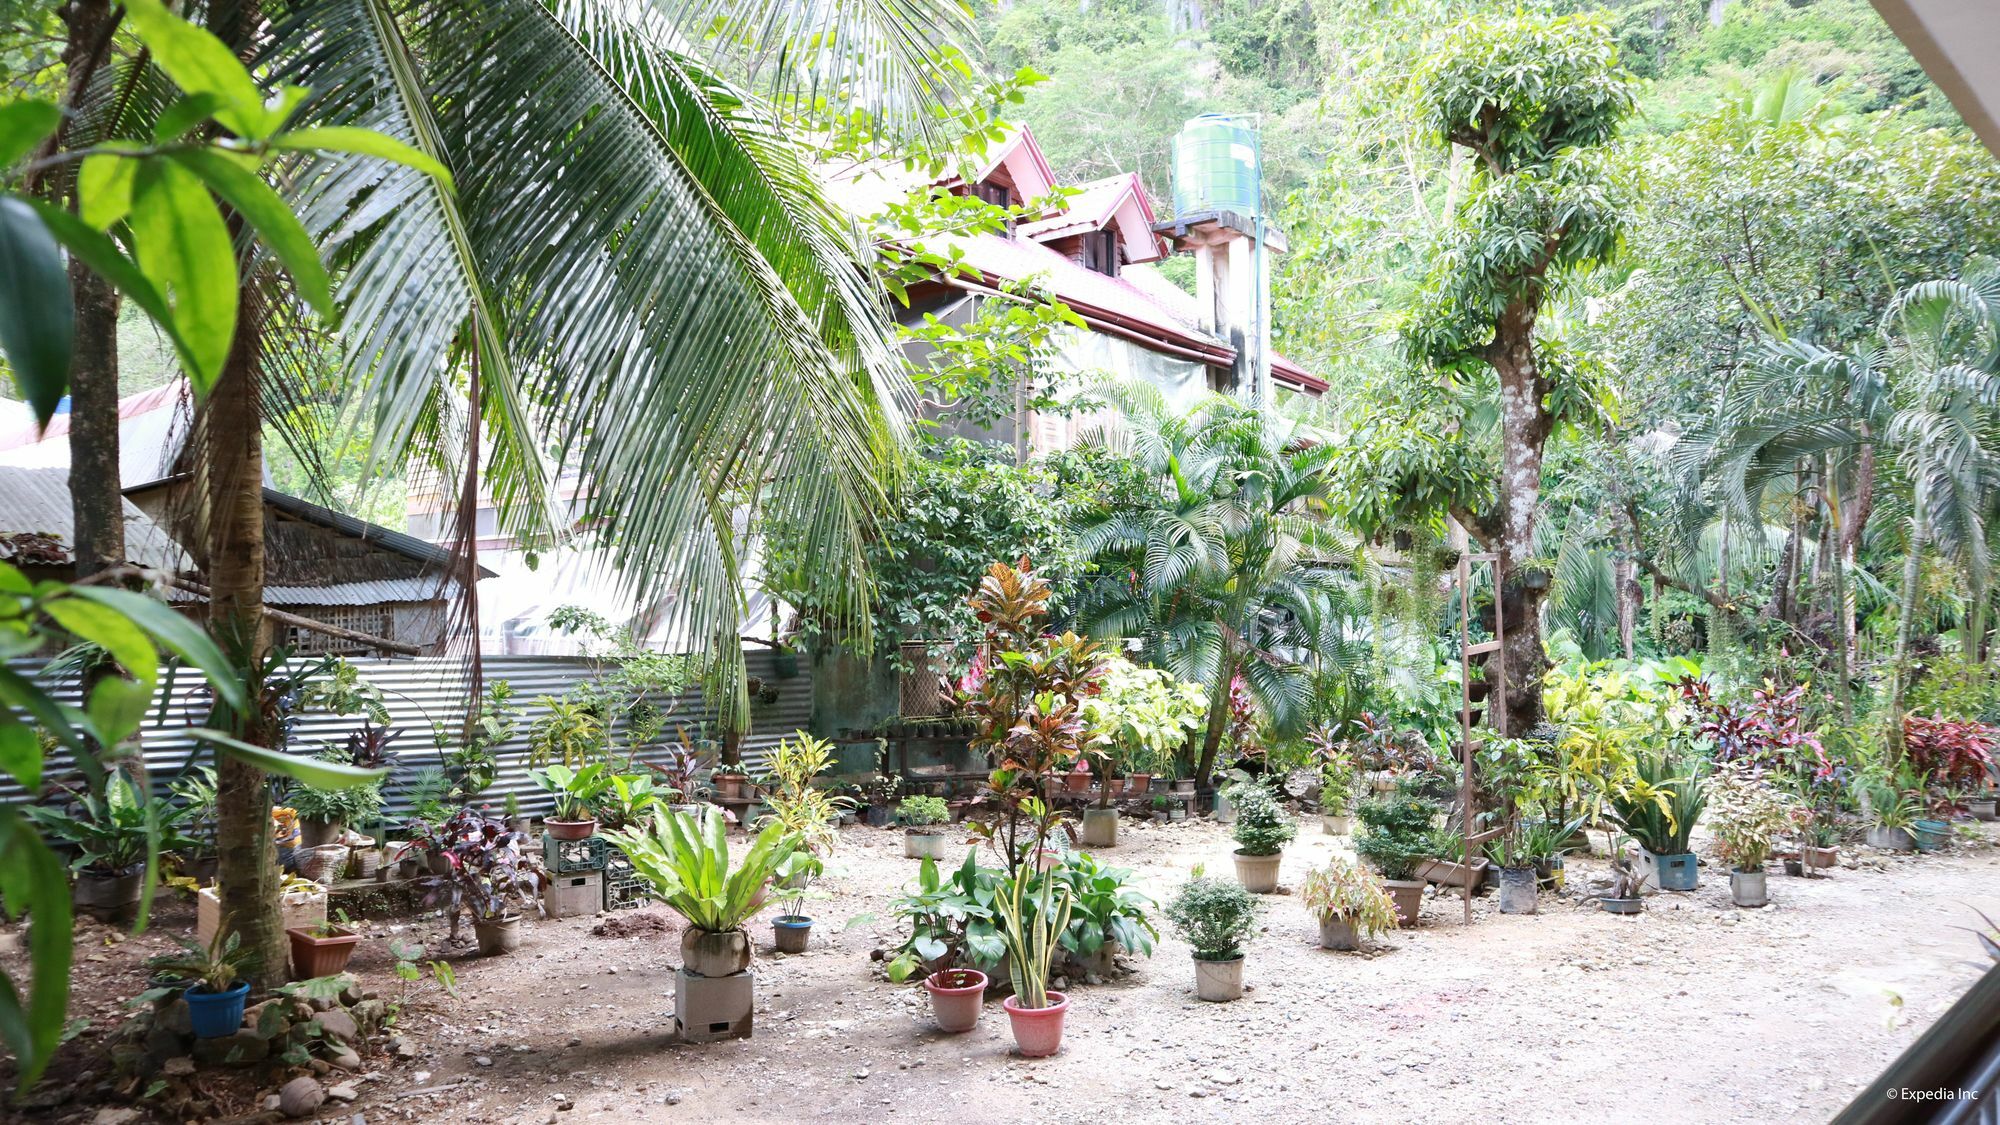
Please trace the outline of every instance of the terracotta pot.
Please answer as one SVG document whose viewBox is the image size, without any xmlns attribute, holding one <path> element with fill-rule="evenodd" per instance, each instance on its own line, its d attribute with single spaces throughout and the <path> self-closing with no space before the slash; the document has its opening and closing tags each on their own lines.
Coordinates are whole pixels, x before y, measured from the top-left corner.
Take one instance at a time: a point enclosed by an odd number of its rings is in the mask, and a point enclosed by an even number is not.
<svg viewBox="0 0 2000 1125">
<path fill-rule="evenodd" d="M 1802 857 L 1806 867 L 1821 869 L 1837 866 L 1838 860 L 1838 848 L 1809 847 L 1802 848 Z"/>
<path fill-rule="evenodd" d="M 1319 945 L 1325 949 L 1343 951 L 1354 951 L 1360 948 L 1359 936 L 1351 921 L 1343 916 L 1336 915 L 1320 919 L 1319 928 Z"/>
<path fill-rule="evenodd" d="M 1151 786 L 1152 775 L 1148 773 L 1142 773 L 1134 772 L 1127 777 L 1125 790 L 1128 795 L 1138 796 L 1149 793 Z"/>
<path fill-rule="evenodd" d="M 1239 881 L 1249 892 L 1261 894 L 1273 893 L 1277 888 L 1282 852 L 1269 855 L 1250 855 L 1239 849 L 1233 853 L 1236 874 Z"/>
<path fill-rule="evenodd" d="M 1227 960 L 1206 960 L 1194 957 L 1197 998 L 1207 1002 L 1227 1002 L 1240 999 L 1243 994 L 1243 975 L 1244 957 Z"/>
<path fill-rule="evenodd" d="M 1384 879 L 1383 884 L 1394 902 L 1400 926 L 1415 926 L 1418 922 L 1425 883 L 1419 880 L 1406 881 Z"/>
<path fill-rule="evenodd" d="M 1067 997 L 1059 992 L 1047 990 L 1048 1007 L 1033 1009 L 1019 1007 L 1016 996 L 1008 996 L 1003 1002 L 1003 1008 L 1008 1014 L 1018 1049 L 1022 1055 L 1033 1058 L 1051 1056 L 1060 1051 L 1064 1016 L 1067 1010 Z"/>
<path fill-rule="evenodd" d="M 804 953 L 807 949 L 812 920 L 809 916 L 783 915 L 773 919 L 774 943 L 777 952 L 792 954 Z"/>
<path fill-rule="evenodd" d="M 1091 807 L 1084 810 L 1081 819 L 1081 835 L 1084 846 L 1107 848 L 1117 846 L 1119 813 L 1116 808 Z"/>
<path fill-rule="evenodd" d="M 544 823 L 546 834 L 558 840 L 583 840 L 595 835 L 598 827 L 598 820 L 594 818 L 583 820 L 562 820 L 549 818 Z"/>
<path fill-rule="evenodd" d="M 690 927 L 683 934 L 681 949 L 684 967 L 690 972 L 707 977 L 727 976 L 747 969 L 750 961 L 750 945 L 747 933 L 740 929 L 716 932 Z"/>
<path fill-rule="evenodd" d="M 1091 788 L 1093 778 L 1091 774 L 1086 772 L 1070 771 L 1064 775 L 1065 787 L 1069 793 L 1087 793 Z"/>
<path fill-rule="evenodd" d="M 344 970 L 361 938 L 359 934 L 335 926 L 332 935 L 324 937 L 315 936 L 311 929 L 291 928 L 285 931 L 289 940 L 292 971 L 295 979 L 305 980 L 338 974 Z"/>
<path fill-rule="evenodd" d="M 1735 870 L 1730 871 L 1731 898 L 1736 907 L 1757 908 L 1768 904 L 1767 874 L 1761 868 L 1753 871 Z"/>
<path fill-rule="evenodd" d="M 969 1032 L 976 1027 L 981 1013 L 988 979 L 983 973 L 968 969 L 949 969 L 934 973 L 925 979 L 924 986 L 931 998 L 934 1019 L 940 1030 L 949 1033 Z"/>
<path fill-rule="evenodd" d="M 78 872 L 73 892 L 73 904 L 80 911 L 106 923 L 125 923 L 136 917 L 144 879 L 143 867 L 124 874 L 110 875 L 89 871 Z"/>
<path fill-rule="evenodd" d="M 521 919 L 519 915 L 509 915 L 497 919 L 473 921 L 478 950 L 483 956 L 495 956 L 513 952 L 519 948 L 521 941 Z"/>
<path fill-rule="evenodd" d="M 906 858 L 928 858 L 941 861 L 947 859 L 951 841 L 948 833 L 929 828 L 910 828 L 905 830 L 903 838 L 903 853 Z"/>
</svg>

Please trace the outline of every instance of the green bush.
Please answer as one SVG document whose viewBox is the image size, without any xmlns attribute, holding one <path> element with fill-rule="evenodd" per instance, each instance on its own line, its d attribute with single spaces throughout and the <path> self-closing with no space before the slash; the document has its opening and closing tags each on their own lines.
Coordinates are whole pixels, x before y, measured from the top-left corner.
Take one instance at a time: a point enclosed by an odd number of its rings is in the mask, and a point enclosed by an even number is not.
<svg viewBox="0 0 2000 1125">
<path fill-rule="evenodd" d="M 1420 785 L 1405 778 L 1392 794 L 1362 802 L 1355 814 L 1363 826 L 1355 835 L 1354 846 L 1357 854 L 1386 879 L 1404 881 L 1411 879 L 1418 864 L 1433 857 L 1433 820 L 1441 806 L 1422 795 Z"/>
<path fill-rule="evenodd" d="M 383 805 L 381 786 L 377 783 L 342 789 L 320 789 L 303 785 L 295 786 L 286 799 L 300 819 L 329 824 L 340 824 L 351 827 L 367 824 L 379 816 Z"/>
<path fill-rule="evenodd" d="M 1256 927 L 1256 910 L 1254 897 L 1235 880 L 1197 875 L 1183 886 L 1166 908 L 1167 917 L 1194 949 L 1194 955 L 1198 960 L 1227 961 L 1243 956 L 1242 945 Z"/>
<path fill-rule="evenodd" d="M 949 808 L 944 798 L 922 795 L 913 795 L 904 798 L 898 805 L 896 816 L 899 823 L 908 826 L 927 826 L 947 823 L 950 818 Z"/>
<path fill-rule="evenodd" d="M 1224 795 L 1237 810 L 1237 820 L 1232 834 L 1243 854 L 1256 856 L 1277 854 L 1296 835 L 1296 828 L 1267 788 L 1254 782 L 1243 782 L 1229 788 Z"/>
</svg>

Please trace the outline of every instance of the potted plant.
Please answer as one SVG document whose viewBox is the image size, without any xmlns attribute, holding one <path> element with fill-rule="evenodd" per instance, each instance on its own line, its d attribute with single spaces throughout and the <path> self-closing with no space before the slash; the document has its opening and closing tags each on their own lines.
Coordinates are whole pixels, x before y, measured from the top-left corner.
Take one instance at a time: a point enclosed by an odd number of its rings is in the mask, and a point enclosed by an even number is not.
<svg viewBox="0 0 2000 1125">
<path fill-rule="evenodd" d="M 1771 852 L 1774 838 L 1798 822 L 1798 806 L 1751 772 L 1744 763 L 1738 762 L 1719 767 L 1709 813 L 1718 857 L 1730 866 L 1732 900 L 1738 907 L 1753 908 L 1768 904 L 1765 863 Z"/>
<path fill-rule="evenodd" d="M 1597 896 L 1600 907 L 1604 912 L 1618 914 L 1639 914 L 1643 909 L 1643 893 L 1646 876 L 1636 859 L 1614 843 L 1610 883 L 1604 892 Z"/>
<path fill-rule="evenodd" d="M 1200 727 L 1208 703 L 1202 685 L 1181 681 L 1161 670 L 1141 667 L 1120 656 L 1103 659 L 1095 690 L 1082 699 L 1082 717 L 1090 732 L 1086 758 L 1097 773 L 1100 785 L 1099 803 L 1082 813 L 1082 842 L 1093 847 L 1111 847 L 1117 844 L 1118 813 L 1111 803 L 1120 790 L 1113 782 L 1121 768 L 1128 772 L 1123 792 L 1128 797 L 1146 796 L 1154 773 L 1172 769 L 1178 748 Z"/>
<path fill-rule="evenodd" d="M 285 931 L 290 943 L 290 959 L 295 978 L 303 980 L 334 975 L 343 972 L 361 938 L 351 927 L 343 911 L 338 916 L 338 922 L 324 921 L 310 926 L 289 928 Z"/>
<path fill-rule="evenodd" d="M 558 840 L 583 840 L 595 835 L 600 827 L 594 806 L 611 789 L 611 780 L 605 763 L 592 763 L 576 768 L 553 762 L 545 768 L 528 770 L 529 780 L 554 798 L 554 808 L 543 824 L 546 834 Z"/>
<path fill-rule="evenodd" d="M 1239 847 L 1234 852 L 1236 876 L 1245 888 L 1252 893 L 1270 893 L 1276 891 L 1283 846 L 1294 838 L 1296 829 L 1268 789 L 1256 782 L 1241 782 L 1228 789 L 1229 800 L 1237 810 L 1237 819 L 1231 832 Z"/>
<path fill-rule="evenodd" d="M 764 799 L 770 811 L 757 822 L 778 827 L 790 843 L 792 854 L 779 873 L 777 886 L 790 892 L 791 909 L 773 921 L 777 949 L 790 953 L 804 952 L 812 921 L 801 909 L 812 880 L 824 872 L 824 859 L 831 855 L 837 843 L 837 823 L 848 799 L 816 787 L 812 780 L 832 764 L 832 744 L 800 730 L 773 748 L 768 759 L 771 777 Z"/>
<path fill-rule="evenodd" d="M 1642 850 L 1641 862 L 1650 883 L 1666 891 L 1690 891 L 1698 888 L 1698 858 L 1688 848 L 1694 826 L 1707 805 L 1708 798 L 1697 760 L 1674 760 L 1664 750 L 1641 751 L 1634 755 L 1632 775 L 1606 794 L 1605 818 L 1634 839 Z"/>
<path fill-rule="evenodd" d="M 1328 835 L 1345 835 L 1349 828 L 1349 809 L 1352 802 L 1356 774 L 1354 758 L 1334 732 L 1328 729 L 1320 729 L 1308 735 L 1307 740 L 1317 767 L 1320 784 L 1318 798 L 1323 832 Z"/>
<path fill-rule="evenodd" d="M 1430 833 L 1438 805 L 1423 795 L 1421 783 L 1412 775 L 1399 780 L 1392 793 L 1362 802 L 1355 810 L 1362 827 L 1354 836 L 1354 852 L 1380 875 L 1395 905 L 1401 925 L 1411 926 L 1417 923 L 1425 883 L 1415 877 L 1417 865 L 1430 857 Z"/>
<path fill-rule="evenodd" d="M 903 852 L 906 858 L 929 859 L 944 859 L 950 844 L 950 810 L 943 798 L 924 795 L 912 795 L 903 799 L 896 808 L 896 821 L 904 827 Z"/>
<path fill-rule="evenodd" d="M 1301 903 L 1318 921 L 1321 947 L 1329 950 L 1350 951 L 1359 949 L 1362 942 L 1397 928 L 1399 920 L 1396 904 L 1376 876 L 1342 857 L 1334 856 L 1323 866 L 1308 871 L 1300 886 Z"/>
<path fill-rule="evenodd" d="M 948 1033 L 963 1033 L 977 1026 L 990 971 L 999 969 L 1006 952 L 1005 939 L 999 934 L 995 904 L 1002 873 L 978 865 L 976 851 L 970 851 L 948 879 L 941 877 L 937 863 L 928 859 L 922 862 L 916 889 L 897 898 L 891 910 L 910 926 L 910 935 L 896 955 L 886 962 L 889 979 L 899 983 L 922 970 L 937 1026 Z"/>
<path fill-rule="evenodd" d="M 1158 794 L 1153 796 L 1149 802 L 1149 809 L 1152 819 L 1156 822 L 1166 822 L 1170 820 L 1173 803 L 1172 799 L 1166 794 Z"/>
<path fill-rule="evenodd" d="M 1457 887 L 1478 887 L 1485 881 L 1490 865 L 1485 856 L 1476 854 L 1468 856 L 1463 832 L 1449 825 L 1433 826 L 1427 837 L 1424 859 L 1417 864 L 1414 875 L 1417 880 Z"/>
<path fill-rule="evenodd" d="M 157 798 L 142 798 L 136 786 L 121 772 L 107 774 L 102 794 L 75 793 L 66 804 L 27 805 L 22 810 L 48 835 L 76 849 L 77 854 L 70 866 L 76 873 L 73 898 L 77 908 L 104 922 L 123 923 L 135 917 L 144 886 L 150 832 L 157 831 L 158 849 L 164 852 L 194 847 L 197 843 L 182 830 L 194 809 Z"/>
<path fill-rule="evenodd" d="M 608 834 L 633 865 L 635 874 L 652 886 L 657 897 L 689 923 L 681 943 L 684 969 L 703 977 L 720 977 L 744 971 L 750 961 L 750 940 L 743 926 L 765 902 L 774 880 L 796 871 L 786 863 L 795 850 L 794 841 L 780 824 L 768 821 L 757 833 L 739 862 L 732 867 L 726 836 L 726 821 L 720 810 L 710 808 L 693 815 L 670 811 L 657 814 L 647 823 Z"/>
<path fill-rule="evenodd" d="M 1166 915 L 1193 949 L 1197 996 L 1202 1001 L 1223 1002 L 1239 999 L 1243 993 L 1243 944 L 1256 927 L 1256 903 L 1249 890 L 1240 883 L 1205 876 L 1197 869 L 1193 878 L 1183 885 L 1166 907 Z"/>
<path fill-rule="evenodd" d="M 164 977 L 187 982 L 184 992 L 195 1037 L 205 1040 L 229 1037 L 242 1027 L 249 982 L 238 977 L 251 952 L 240 947 L 240 937 L 225 918 L 207 945 L 181 938 L 182 952 L 159 955 L 149 959 L 148 967 Z"/>
<path fill-rule="evenodd" d="M 1838 847 L 1841 836 L 1839 826 L 1825 817 L 1815 817 L 1805 830 L 1805 839 L 1801 849 L 1801 855 L 1804 866 L 1809 871 L 1830 869 L 1838 864 Z"/>
<path fill-rule="evenodd" d="M 1539 882 L 1525 829 L 1517 823 L 1507 827 L 1493 843 L 1493 853 L 1499 866 L 1499 909 L 1502 914 L 1534 914 L 1538 912 L 1538 898 Z"/>
<path fill-rule="evenodd" d="M 1915 851 L 1917 847 L 1911 827 L 1923 809 L 1915 792 L 1900 789 L 1891 783 L 1877 781 L 1864 790 L 1872 823 L 1865 840 L 1870 846 L 1889 851 L 1907 853 Z"/>
<path fill-rule="evenodd" d="M 941 1031 L 954 1034 L 972 1031 L 976 1027 L 983 1008 L 984 994 L 988 984 L 988 977 L 978 970 L 967 968 L 947 968 L 936 971 L 924 979 L 923 986 L 931 999 L 934 1021 Z"/>
<path fill-rule="evenodd" d="M 336 789 L 325 789 L 299 784 L 292 787 L 286 802 L 298 816 L 301 835 L 300 846 L 308 849 L 342 843 L 347 827 L 369 823 L 380 815 L 383 801 L 380 784 L 368 784 Z"/>
<path fill-rule="evenodd" d="M 191 827 L 190 835 L 195 841 L 182 851 L 181 873 L 196 880 L 199 885 L 214 882 L 218 860 L 213 844 L 213 826 L 215 822 L 216 776 L 213 766 L 200 765 L 191 767 L 169 785 L 169 793 L 182 804 L 184 823 Z M 208 826 L 205 830 L 193 826 Z"/>
<path fill-rule="evenodd" d="M 714 768 L 711 775 L 711 783 L 718 798 L 724 800 L 737 800 L 744 797 L 748 781 L 746 769 L 739 763 L 721 763 Z"/>
<path fill-rule="evenodd" d="M 539 889 L 543 874 L 539 860 L 528 851 L 526 835 L 509 830 L 505 822 L 464 807 L 437 826 L 412 821 L 412 840 L 404 847 L 426 857 L 434 874 L 423 877 L 425 907 L 443 907 L 450 922 L 450 939 L 457 940 L 461 913 L 470 914 L 481 954 L 500 955 L 519 948 L 521 908 L 531 903 L 539 913 L 543 910 Z"/>
</svg>

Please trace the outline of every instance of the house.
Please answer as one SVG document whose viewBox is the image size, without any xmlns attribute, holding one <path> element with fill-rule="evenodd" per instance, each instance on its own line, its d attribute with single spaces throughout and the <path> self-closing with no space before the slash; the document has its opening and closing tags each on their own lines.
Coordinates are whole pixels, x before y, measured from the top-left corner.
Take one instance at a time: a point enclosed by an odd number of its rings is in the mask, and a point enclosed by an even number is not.
<svg viewBox="0 0 2000 1125">
<path fill-rule="evenodd" d="M 271 609 L 276 643 L 301 654 L 430 654 L 444 651 L 451 608 L 458 599 L 462 566 L 448 549 L 270 488 L 263 487 L 266 573 L 265 605 Z M 185 607 L 204 599 L 200 568 L 172 531 L 191 524 L 192 480 L 180 462 L 191 413 L 185 385 L 177 382 L 120 399 L 120 468 L 130 562 L 171 574 L 177 583 L 168 596 Z M 29 564 L 31 577 L 60 578 L 74 573 L 67 545 L 72 539 L 67 415 L 58 415 L 44 432 L 28 427 L 0 437 L 0 559 L 10 551 Z"/>
<path fill-rule="evenodd" d="M 2000 19 L 1991 0 L 1872 0 L 1877 11 L 1959 113 L 1964 122 L 1989 150 L 2000 156 L 2000 61 Z"/>
</svg>

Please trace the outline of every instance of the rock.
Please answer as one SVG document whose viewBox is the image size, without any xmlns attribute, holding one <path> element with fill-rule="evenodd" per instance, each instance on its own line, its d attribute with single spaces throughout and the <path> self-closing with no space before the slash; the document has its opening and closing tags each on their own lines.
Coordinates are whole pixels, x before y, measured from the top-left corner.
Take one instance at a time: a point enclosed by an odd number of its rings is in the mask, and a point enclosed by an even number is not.
<svg viewBox="0 0 2000 1125">
<path fill-rule="evenodd" d="M 346 982 L 340 994 L 340 1001 L 344 1006 L 352 1007 L 362 1002 L 365 998 L 356 978 L 351 974 L 343 974 L 343 978 Z"/>
<path fill-rule="evenodd" d="M 326 1092 L 328 1097 L 343 1102 L 351 1102 L 357 1100 L 359 1096 L 359 1090 L 351 1083 L 342 1083 L 331 1087 Z"/>
<path fill-rule="evenodd" d="M 281 1102 L 281 1098 L 279 1094 L 273 1093 L 265 1097 L 262 1102 L 262 1108 L 268 1112 L 280 1112 Z"/>
<path fill-rule="evenodd" d="M 316 1079 L 302 1076 L 291 1080 L 279 1092 L 280 1110 L 286 1117 L 303 1118 L 313 1113 L 326 1101 L 326 1092 Z"/>
<path fill-rule="evenodd" d="M 127 1125 L 140 1119 L 140 1110 L 130 1107 L 104 1107 L 91 1119 L 91 1125 Z"/>
<path fill-rule="evenodd" d="M 483 1067 L 491 1067 L 494 1061 L 488 1056 L 480 1055 L 482 1056 L 475 1056 L 473 1060 L 476 1066 Z"/>
<path fill-rule="evenodd" d="M 415 1046 L 401 1037 L 397 1037 L 389 1041 L 388 1048 L 391 1054 L 398 1059 L 412 1059 L 417 1057 L 418 1052 Z"/>
<path fill-rule="evenodd" d="M 327 1060 L 333 1067 L 350 1072 L 356 1072 L 360 1070 L 363 1064 L 359 1055 L 351 1047 L 340 1045 L 328 1054 Z"/>
<path fill-rule="evenodd" d="M 194 1057 L 198 1062 L 209 1065 L 248 1066 L 264 1060 L 270 1055 L 270 1044 L 249 1029 L 238 1029 L 232 1036 L 222 1038 L 197 1040 L 194 1046 Z"/>
<path fill-rule="evenodd" d="M 147 1053 L 158 1063 L 187 1053 L 191 1037 L 178 1034 L 164 1027 L 156 1026 L 145 1037 L 144 1046 Z"/>
<path fill-rule="evenodd" d="M 191 1014 L 185 998 L 177 997 L 158 1014 L 156 1025 L 178 1034 L 191 1037 L 193 1033 Z"/>
<path fill-rule="evenodd" d="M 318 1019 L 323 1034 L 343 1044 L 352 1042 L 359 1036 L 359 1027 L 354 1017 L 344 1010 L 334 1009 L 321 1014 Z"/>
<path fill-rule="evenodd" d="M 364 1000 L 352 1008 L 352 1016 L 364 1031 L 380 1027 L 387 1015 L 387 1007 L 385 1001 L 372 998 Z"/>
<path fill-rule="evenodd" d="M 682 1100 L 682 1094 L 678 1091 L 669 1091 L 665 1096 L 665 1104 L 670 1105 L 676 1105 L 680 1104 Z"/>
<path fill-rule="evenodd" d="M 193 1074 L 196 1068 L 193 1060 L 186 1056 L 176 1056 L 166 1060 L 162 1067 L 162 1072 L 169 1077 L 185 1077 Z"/>
</svg>

